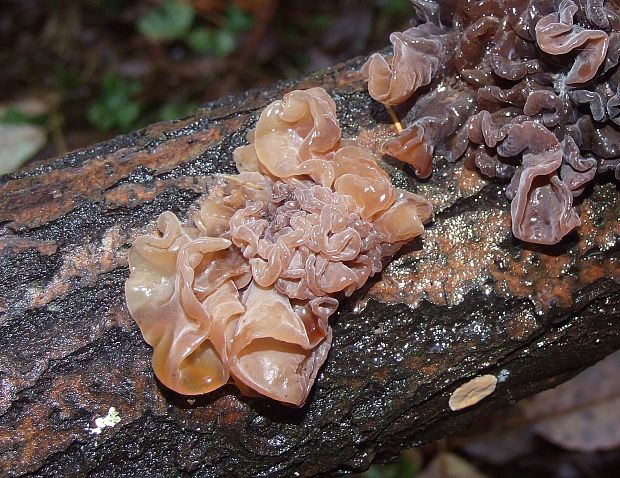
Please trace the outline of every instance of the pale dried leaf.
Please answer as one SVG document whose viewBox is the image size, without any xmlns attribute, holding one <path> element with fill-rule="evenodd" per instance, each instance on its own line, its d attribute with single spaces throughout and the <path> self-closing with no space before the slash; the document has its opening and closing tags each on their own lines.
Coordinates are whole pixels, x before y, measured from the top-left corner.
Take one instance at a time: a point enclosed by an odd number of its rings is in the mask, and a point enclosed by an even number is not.
<svg viewBox="0 0 620 478">
<path fill-rule="evenodd" d="M 561 447 L 572 450 L 591 451 L 611 449 L 620 446 L 620 380 L 618 380 L 618 371 L 620 367 L 620 350 L 570 380 L 553 389 L 545 391 L 522 403 L 525 417 L 536 421 L 534 428 L 544 438 Z"/>
<path fill-rule="evenodd" d="M 454 454 L 448 452 L 444 452 L 436 455 L 432 462 L 416 477 L 419 478 L 486 478 L 486 476 L 479 471 L 464 459 Z"/>
<path fill-rule="evenodd" d="M 46 137 L 45 130 L 40 126 L 28 124 L 8 124 L 0 123 L 0 175 L 11 172 L 19 168 L 43 147 L 46 141 Z"/>
<path fill-rule="evenodd" d="M 530 426 L 511 428 L 509 423 L 510 419 L 501 422 L 501 416 L 498 416 L 496 425 L 493 430 L 489 432 L 468 437 L 462 448 L 467 452 L 467 454 L 493 464 L 500 465 L 507 463 L 514 459 L 527 455 L 536 451 L 536 437 Z"/>
</svg>

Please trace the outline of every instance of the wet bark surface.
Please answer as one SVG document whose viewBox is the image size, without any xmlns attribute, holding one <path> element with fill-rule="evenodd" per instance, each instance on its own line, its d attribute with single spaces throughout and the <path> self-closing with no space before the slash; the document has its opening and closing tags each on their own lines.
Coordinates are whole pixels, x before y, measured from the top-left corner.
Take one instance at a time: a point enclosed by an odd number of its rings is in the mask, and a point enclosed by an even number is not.
<svg viewBox="0 0 620 478">
<path fill-rule="evenodd" d="M 424 238 L 405 248 L 383 273 L 342 305 L 333 320 L 334 345 L 305 407 L 296 410 L 264 399 L 242 397 L 232 385 L 205 396 L 190 398 L 176 395 L 158 384 L 150 368 L 151 352 L 125 308 L 123 286 L 128 274 L 126 256 L 133 238 L 150 230 L 158 214 L 170 209 L 183 219 L 208 188 L 212 175 L 235 173 L 231 152 L 242 143 L 263 107 L 291 89 L 322 85 L 335 97 L 344 138 L 353 138 L 375 150 L 394 130 L 383 107 L 370 99 L 358 71 L 362 59 L 308 77 L 212 103 L 187 119 L 153 125 L 143 130 L 0 178 L 0 476 L 266 476 L 275 477 L 329 475 L 366 468 L 373 460 L 391 458 L 400 448 L 430 441 L 462 429 L 478 417 L 561 382 L 620 347 L 619 187 L 609 178 L 601 178 L 581 200 L 582 227 L 555 247 L 537 247 L 518 242 L 511 236 L 509 204 L 503 195 L 505 184 L 489 182 L 463 164 L 438 160 L 429 181 L 418 182 L 408 170 L 384 157 L 384 165 L 397 184 L 430 197 L 437 213 Z M 494 393 L 475 406 L 453 413 L 447 401 L 457 387 L 481 374 L 493 374 L 500 380 Z M 118 413 L 120 422 L 97 428 L 112 406 Z"/>
</svg>

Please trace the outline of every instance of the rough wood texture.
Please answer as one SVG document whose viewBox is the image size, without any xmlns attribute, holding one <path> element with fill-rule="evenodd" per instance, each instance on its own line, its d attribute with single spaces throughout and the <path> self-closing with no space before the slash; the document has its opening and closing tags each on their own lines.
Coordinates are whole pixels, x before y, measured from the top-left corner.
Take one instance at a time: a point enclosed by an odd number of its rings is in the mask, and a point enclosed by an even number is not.
<svg viewBox="0 0 620 478">
<path fill-rule="evenodd" d="M 242 398 L 232 386 L 193 400 L 175 395 L 156 384 L 149 363 L 151 353 L 124 307 L 123 285 L 127 276 L 126 253 L 134 237 L 148 230 L 159 213 L 171 209 L 182 217 L 208 186 L 210 173 L 233 173 L 231 153 L 254 123 L 261 108 L 290 89 L 320 84 L 335 96 L 344 133 L 375 149 L 393 130 L 382 107 L 368 98 L 355 61 L 300 81 L 281 84 L 268 91 L 250 93 L 211 104 L 189 119 L 165 123 L 30 168 L 0 179 L 0 466 L 2 476 L 271 476 L 309 476 L 365 468 L 372 460 L 391 456 L 400 448 L 436 439 L 462 428 L 480 415 L 558 383 L 620 347 L 619 192 L 612 180 L 597 183 L 582 202 L 582 229 L 556 247 L 531 247 L 511 239 L 509 205 L 503 196 L 503 185 L 488 182 L 461 164 L 438 163 L 430 181 L 418 182 L 396 163 L 385 163 L 397 184 L 428 195 L 436 206 L 436 219 L 424 238 L 406 249 L 380 276 L 342 307 L 334 321 L 334 346 L 305 408 L 294 410 L 266 400 Z M 460 385 L 475 376 L 489 373 L 500 377 L 496 392 L 479 404 L 457 413 L 448 410 L 448 397 Z M 105 416 L 112 405 L 119 413 L 121 422 L 95 435 L 95 418 Z"/>
</svg>

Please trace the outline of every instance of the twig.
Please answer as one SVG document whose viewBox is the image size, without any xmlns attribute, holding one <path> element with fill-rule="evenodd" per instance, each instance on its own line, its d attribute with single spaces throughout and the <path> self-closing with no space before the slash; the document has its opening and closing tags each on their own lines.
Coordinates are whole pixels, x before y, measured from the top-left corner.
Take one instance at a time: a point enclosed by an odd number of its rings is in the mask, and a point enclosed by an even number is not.
<svg viewBox="0 0 620 478">
<path fill-rule="evenodd" d="M 54 112 L 51 116 L 49 122 L 49 128 L 54 146 L 56 150 L 56 154 L 63 155 L 67 153 L 68 151 L 62 129 L 60 116 L 58 112 Z"/>
<path fill-rule="evenodd" d="M 390 116 L 393 122 L 394 126 L 398 133 L 402 132 L 403 130 L 404 129 L 400 120 L 394 111 L 389 105 L 385 105 L 386 109 Z"/>
</svg>

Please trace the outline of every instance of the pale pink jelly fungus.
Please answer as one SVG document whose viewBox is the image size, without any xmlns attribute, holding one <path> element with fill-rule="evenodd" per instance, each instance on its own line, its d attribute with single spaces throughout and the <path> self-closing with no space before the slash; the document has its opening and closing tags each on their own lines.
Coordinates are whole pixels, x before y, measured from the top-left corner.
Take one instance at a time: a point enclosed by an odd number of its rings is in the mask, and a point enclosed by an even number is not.
<svg viewBox="0 0 620 478">
<path fill-rule="evenodd" d="M 170 211 L 160 215 L 155 233 L 137 238 L 128 254 L 131 274 L 126 284 L 127 305 L 147 341 L 153 348 L 153 370 L 163 385 L 181 394 L 196 395 L 212 391 L 232 380 L 244 394 L 260 394 L 298 407 L 304 403 L 331 346 L 332 331 L 327 320 L 338 307 L 338 299 L 363 286 L 402 245 L 423 233 L 423 223 L 432 216 L 432 208 L 426 198 L 395 188 L 368 150 L 341 140 L 334 101 L 322 88 L 294 91 L 269 105 L 262 113 L 248 145 L 235 150 L 235 159 L 241 174 L 220 180 L 185 226 Z"/>
</svg>

